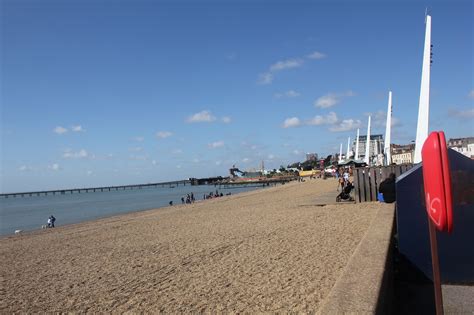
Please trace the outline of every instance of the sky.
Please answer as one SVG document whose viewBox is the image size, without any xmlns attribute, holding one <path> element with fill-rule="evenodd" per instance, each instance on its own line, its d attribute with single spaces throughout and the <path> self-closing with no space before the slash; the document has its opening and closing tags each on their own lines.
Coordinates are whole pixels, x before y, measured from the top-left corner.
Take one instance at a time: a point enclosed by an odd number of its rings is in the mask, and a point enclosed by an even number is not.
<svg viewBox="0 0 474 315">
<path fill-rule="evenodd" d="M 432 15 L 433 64 L 431 70 L 430 131 L 443 130 L 448 138 L 474 136 L 473 27 L 473 1 L 463 1 L 216 1 L 68 0 L 64 1 L 0 0 L 1 54 L 1 101 L 0 192 L 8 192 L 134 184 L 214 176 L 227 176 L 231 165 L 244 169 L 260 168 L 262 160 L 268 170 L 305 160 L 305 153 L 314 152 L 324 157 L 338 152 L 341 142 L 345 152 L 348 138 L 355 139 L 357 127 L 366 135 L 368 115 L 372 115 L 372 134 L 384 134 L 389 89 L 393 92 L 392 143 L 405 144 L 415 141 L 425 28 L 425 9 Z"/>
</svg>

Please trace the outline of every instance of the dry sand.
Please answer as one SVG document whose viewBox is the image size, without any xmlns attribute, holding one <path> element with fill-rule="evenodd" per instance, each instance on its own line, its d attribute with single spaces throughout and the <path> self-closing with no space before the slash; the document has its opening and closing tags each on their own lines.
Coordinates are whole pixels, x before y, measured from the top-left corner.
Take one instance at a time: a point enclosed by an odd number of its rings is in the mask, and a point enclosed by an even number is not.
<svg viewBox="0 0 474 315">
<path fill-rule="evenodd" d="M 197 203 L 141 212 L 14 236 L 0 239 L 0 312 L 171 312 L 296 312 L 312 313 L 318 310 L 377 212 L 377 203 L 317 206 L 316 204 L 335 200 L 337 181 L 330 179 L 290 184 Z"/>
</svg>

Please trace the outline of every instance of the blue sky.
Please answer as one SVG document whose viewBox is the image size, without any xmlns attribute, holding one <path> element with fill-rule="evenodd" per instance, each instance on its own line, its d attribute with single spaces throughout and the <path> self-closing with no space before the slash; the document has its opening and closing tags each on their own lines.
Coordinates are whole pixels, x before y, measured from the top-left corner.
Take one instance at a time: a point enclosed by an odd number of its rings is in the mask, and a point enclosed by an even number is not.
<svg viewBox="0 0 474 315">
<path fill-rule="evenodd" d="M 430 130 L 444 130 L 448 138 L 474 135 L 473 30 L 473 1 L 105 1 L 47 1 L 1 0 L 1 192 L 155 182 L 195 177 L 226 175 L 233 164 L 243 169 L 257 168 L 263 159 L 268 169 L 305 159 L 305 152 L 314 152 L 324 156 L 338 152 L 340 142 L 345 148 L 348 137 L 354 138 L 358 126 L 365 135 L 368 113 L 372 114 L 373 133 L 383 133 L 389 89 L 393 91 L 393 143 L 404 144 L 415 139 L 423 51 L 425 7 L 429 8 L 432 18 L 433 65 L 431 75 Z"/>
</svg>

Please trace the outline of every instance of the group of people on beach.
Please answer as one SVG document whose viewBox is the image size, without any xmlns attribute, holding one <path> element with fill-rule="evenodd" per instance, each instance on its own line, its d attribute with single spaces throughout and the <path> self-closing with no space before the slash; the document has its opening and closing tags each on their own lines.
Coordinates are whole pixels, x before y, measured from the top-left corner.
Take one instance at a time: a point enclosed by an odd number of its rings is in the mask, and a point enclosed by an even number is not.
<svg viewBox="0 0 474 315">
<path fill-rule="evenodd" d="M 195 202 L 195 198 L 193 192 L 189 193 L 191 194 L 188 193 L 186 197 L 181 197 L 181 200 L 182 204 L 190 204 Z"/>
<path fill-rule="evenodd" d="M 47 227 L 50 228 L 54 228 L 55 226 L 55 224 L 56 218 L 52 215 L 48 218 L 47 223 Z"/>
<path fill-rule="evenodd" d="M 213 192 L 208 193 L 210 194 L 204 194 L 203 198 L 204 200 L 209 199 L 220 197 L 223 197 L 224 195 L 221 191 L 221 193 L 216 189 L 215 193 Z M 225 194 L 227 195 L 231 195 L 230 191 L 229 193 Z"/>
</svg>

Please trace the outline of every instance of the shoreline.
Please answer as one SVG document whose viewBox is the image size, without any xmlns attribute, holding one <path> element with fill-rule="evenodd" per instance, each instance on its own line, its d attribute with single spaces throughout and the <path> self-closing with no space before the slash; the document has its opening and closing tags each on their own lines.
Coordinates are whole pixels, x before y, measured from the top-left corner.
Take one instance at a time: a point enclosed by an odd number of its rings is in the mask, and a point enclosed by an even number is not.
<svg viewBox="0 0 474 315">
<path fill-rule="evenodd" d="M 5 298 L 0 305 L 0 310 L 11 312 L 157 312 L 282 312 L 287 311 L 312 312 L 317 311 L 365 233 L 377 210 L 377 205 L 342 204 L 321 206 L 317 205 L 319 197 L 336 192 L 336 181 L 314 180 L 301 183 L 295 182 L 263 190 L 251 191 L 194 203 L 190 205 L 178 205 L 115 216 L 17 236 L 11 236 L 0 239 L 0 252 L 4 258 L 0 264 L 1 276 L 5 285 Z"/>
</svg>

